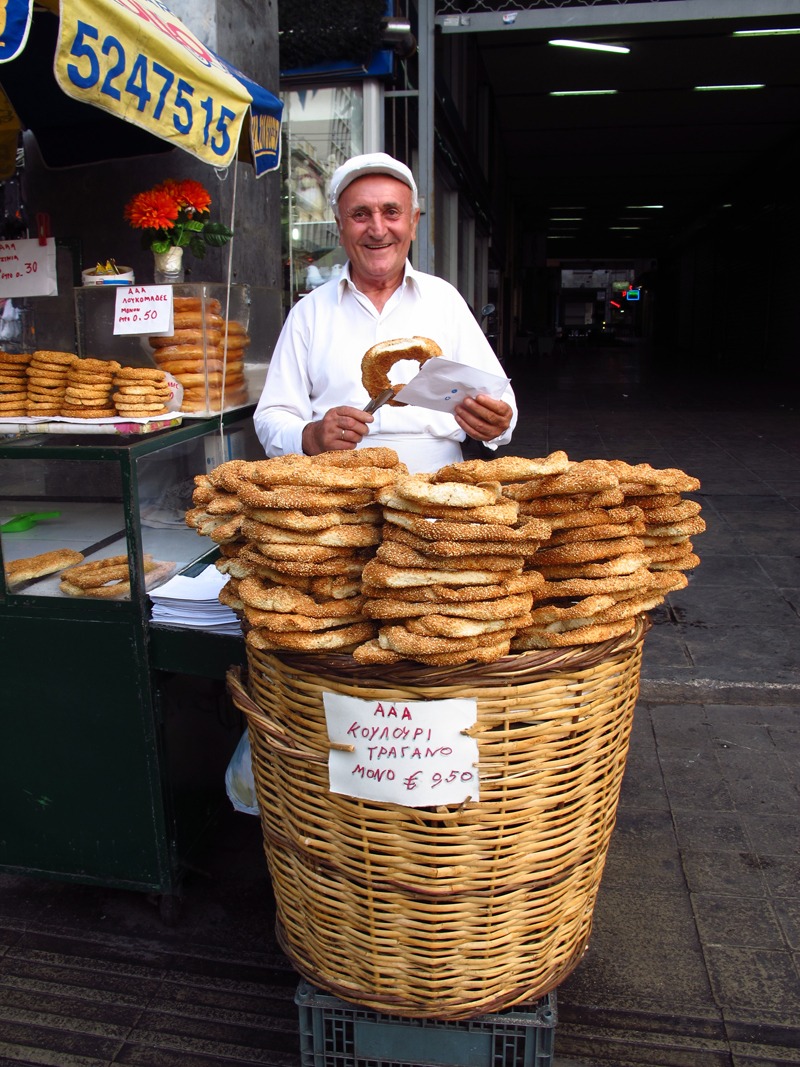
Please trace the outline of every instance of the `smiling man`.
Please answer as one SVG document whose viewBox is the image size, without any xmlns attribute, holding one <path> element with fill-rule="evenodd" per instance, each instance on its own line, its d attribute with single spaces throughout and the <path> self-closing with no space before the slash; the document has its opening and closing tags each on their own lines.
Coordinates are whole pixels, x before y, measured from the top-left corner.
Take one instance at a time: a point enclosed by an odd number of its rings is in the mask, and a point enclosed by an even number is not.
<svg viewBox="0 0 800 1067">
<path fill-rule="evenodd" d="M 254 419 L 255 429 L 268 457 L 295 452 L 314 455 L 324 451 L 382 445 L 394 448 L 411 471 L 433 470 L 461 459 L 461 442 L 468 436 L 493 448 L 508 443 L 518 414 L 510 386 L 500 400 L 484 396 L 466 399 L 450 414 L 410 405 L 402 407 L 383 406 L 372 416 L 362 410 L 370 400 L 361 380 L 361 360 L 366 351 L 379 342 L 414 336 L 435 340 L 446 358 L 503 376 L 503 370 L 467 304 L 455 288 L 443 279 L 414 270 L 408 258 L 420 215 L 416 183 L 408 167 L 383 152 L 352 157 L 333 173 L 329 195 L 347 262 L 341 274 L 310 292 L 290 311 L 278 340 Z M 394 381 L 407 381 L 419 367 L 397 363 Z"/>
</svg>

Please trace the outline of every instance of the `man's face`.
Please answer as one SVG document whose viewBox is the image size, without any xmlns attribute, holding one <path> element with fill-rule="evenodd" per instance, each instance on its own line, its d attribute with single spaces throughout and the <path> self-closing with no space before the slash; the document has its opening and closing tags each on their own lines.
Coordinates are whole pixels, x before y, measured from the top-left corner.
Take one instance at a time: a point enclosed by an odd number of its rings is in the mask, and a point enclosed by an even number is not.
<svg viewBox="0 0 800 1067">
<path fill-rule="evenodd" d="M 377 285 L 393 281 L 402 274 L 412 241 L 415 237 L 420 210 L 412 211 L 412 197 L 410 188 L 404 182 L 387 175 L 370 175 L 354 180 L 344 191 L 339 200 L 339 231 L 340 239 L 350 261 L 354 281 L 370 282 Z"/>
</svg>

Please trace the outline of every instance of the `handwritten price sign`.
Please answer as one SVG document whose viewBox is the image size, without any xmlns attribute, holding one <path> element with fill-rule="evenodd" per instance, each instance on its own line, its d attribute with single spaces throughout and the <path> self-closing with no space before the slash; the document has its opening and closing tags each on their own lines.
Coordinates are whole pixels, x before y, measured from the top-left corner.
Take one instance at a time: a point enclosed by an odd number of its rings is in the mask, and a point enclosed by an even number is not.
<svg viewBox="0 0 800 1067">
<path fill-rule="evenodd" d="M 0 241 L 0 298 L 39 296 L 53 296 L 58 294 L 56 263 L 56 248 L 54 238 L 49 238 L 44 246 L 36 239 L 6 240 Z"/>
<path fill-rule="evenodd" d="M 479 800 L 478 745 L 466 732 L 477 721 L 477 702 L 473 699 L 452 699 L 428 701 L 370 701 L 327 692 L 323 696 L 328 733 L 332 746 L 329 757 L 330 790 L 334 792 L 370 800 L 397 803 L 408 807 L 459 804 L 468 799 Z"/>
<path fill-rule="evenodd" d="M 173 333 L 173 291 L 171 286 L 142 286 L 116 287 L 115 292 L 116 300 L 113 333 L 119 335 Z"/>
</svg>

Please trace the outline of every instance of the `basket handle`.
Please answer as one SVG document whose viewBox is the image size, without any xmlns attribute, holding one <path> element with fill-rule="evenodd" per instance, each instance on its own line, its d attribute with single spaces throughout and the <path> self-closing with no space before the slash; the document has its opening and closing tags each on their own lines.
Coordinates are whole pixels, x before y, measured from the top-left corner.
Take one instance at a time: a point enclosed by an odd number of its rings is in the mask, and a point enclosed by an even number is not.
<svg viewBox="0 0 800 1067">
<path fill-rule="evenodd" d="M 241 677 L 241 670 L 239 666 L 229 668 L 226 674 L 227 687 L 234 705 L 249 719 L 257 722 L 266 744 L 274 752 L 327 766 L 328 761 L 326 757 L 306 749 L 302 749 L 292 744 L 286 733 L 269 720 L 244 688 Z"/>
</svg>

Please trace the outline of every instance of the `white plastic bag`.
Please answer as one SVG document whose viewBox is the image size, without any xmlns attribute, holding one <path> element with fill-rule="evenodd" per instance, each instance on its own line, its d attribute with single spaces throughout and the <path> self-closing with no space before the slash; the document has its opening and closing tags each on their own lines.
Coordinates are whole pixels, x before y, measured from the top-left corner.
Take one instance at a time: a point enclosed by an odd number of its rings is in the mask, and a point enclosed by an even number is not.
<svg viewBox="0 0 800 1067">
<path fill-rule="evenodd" d="M 251 752 L 248 732 L 245 730 L 232 756 L 225 773 L 226 792 L 233 806 L 237 811 L 254 815 L 259 815 L 259 810 L 251 760 Z"/>
</svg>

